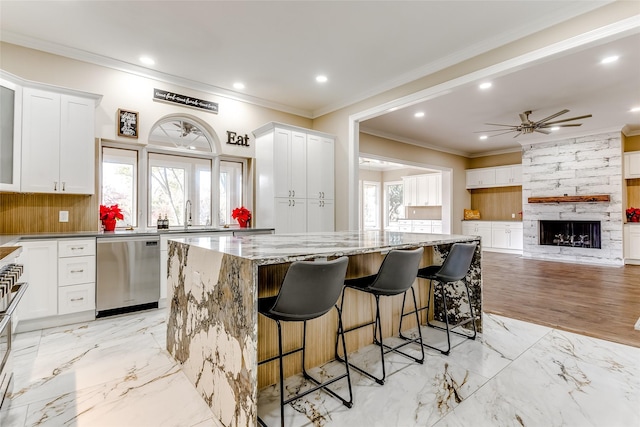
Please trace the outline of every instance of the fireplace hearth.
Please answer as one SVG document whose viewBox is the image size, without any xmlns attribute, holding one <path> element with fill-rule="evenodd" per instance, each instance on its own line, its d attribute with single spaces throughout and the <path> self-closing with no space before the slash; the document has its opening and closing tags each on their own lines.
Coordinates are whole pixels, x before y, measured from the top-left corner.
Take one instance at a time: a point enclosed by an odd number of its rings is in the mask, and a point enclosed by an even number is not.
<svg viewBox="0 0 640 427">
<path fill-rule="evenodd" d="M 574 221 L 552 220 L 539 220 L 540 238 L 540 245 L 560 246 L 565 247 L 588 248 L 601 249 L 601 225 L 600 221 Z"/>
</svg>

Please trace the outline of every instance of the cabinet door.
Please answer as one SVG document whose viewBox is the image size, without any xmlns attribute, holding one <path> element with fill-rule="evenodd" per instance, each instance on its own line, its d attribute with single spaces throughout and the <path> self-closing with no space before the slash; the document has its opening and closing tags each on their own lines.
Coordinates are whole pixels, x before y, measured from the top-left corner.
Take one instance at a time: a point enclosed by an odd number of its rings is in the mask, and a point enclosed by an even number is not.
<svg viewBox="0 0 640 427">
<path fill-rule="evenodd" d="M 511 167 L 499 167 L 495 169 L 495 184 L 497 185 L 510 186 L 512 177 L 511 174 Z"/>
<path fill-rule="evenodd" d="M 94 137 L 95 131 L 94 127 L 95 121 L 95 105 L 93 100 L 65 95 L 61 96 L 60 159 L 60 190 L 65 193 L 74 194 L 94 194 L 95 190 L 95 142 Z"/>
<path fill-rule="evenodd" d="M 624 257 L 631 259 L 640 260 L 640 226 L 633 225 L 628 227 L 628 238 L 626 235 L 625 237 L 626 242 L 625 246 L 627 250 Z"/>
<path fill-rule="evenodd" d="M 428 206 L 442 206 L 441 174 L 433 174 L 431 175 L 427 175 L 426 177 L 428 189 L 427 203 L 425 204 Z"/>
<path fill-rule="evenodd" d="M 307 198 L 312 199 L 334 199 L 334 140 L 314 135 L 307 135 Z"/>
<path fill-rule="evenodd" d="M 287 198 L 292 196 L 292 189 L 290 186 L 290 174 L 289 167 L 291 155 L 291 132 L 287 130 L 275 128 L 274 133 L 274 151 L 273 155 L 274 163 L 273 171 L 274 189 L 275 198 Z"/>
<path fill-rule="evenodd" d="M 291 136 L 290 161 L 290 186 L 292 190 L 292 197 L 297 199 L 302 198 L 306 198 L 307 178 L 307 173 L 306 169 L 307 165 L 307 136 L 305 133 L 292 131 Z"/>
<path fill-rule="evenodd" d="M 628 179 L 640 178 L 640 152 L 629 152 L 624 155 L 625 174 L 625 178 Z"/>
<path fill-rule="evenodd" d="M 515 166 L 511 166 L 511 184 L 514 185 L 522 185 L 522 165 L 513 165 Z"/>
<path fill-rule="evenodd" d="M 58 265 L 58 285 L 61 286 L 73 285 L 87 283 L 95 283 L 96 277 L 95 269 L 96 265 L 95 256 L 83 256 L 81 257 L 75 257 L 59 258 Z"/>
<path fill-rule="evenodd" d="M 319 200 L 313 199 L 309 199 L 307 209 L 307 232 L 327 232 L 334 231 L 334 201 L 321 199 Z"/>
<path fill-rule="evenodd" d="M 493 226 L 491 236 L 491 247 L 495 248 L 506 249 L 510 248 L 510 243 L 508 231 L 506 228 L 502 227 Z"/>
<path fill-rule="evenodd" d="M 522 250 L 523 248 L 523 229 L 517 228 L 509 228 L 509 249 Z"/>
<path fill-rule="evenodd" d="M 2 123 L 0 139 L 0 191 L 20 192 L 20 183 L 22 132 L 22 88 L 12 82 L 0 79 L 0 110 L 2 113 Z"/>
<path fill-rule="evenodd" d="M 403 202 L 404 206 L 415 206 L 416 204 L 417 180 L 415 176 L 411 176 L 407 177 L 403 177 Z"/>
<path fill-rule="evenodd" d="M 467 170 L 467 176 L 466 174 L 467 182 L 467 188 L 479 188 L 495 186 L 496 181 L 495 174 L 495 169 L 491 168 L 485 169 L 475 169 Z"/>
<path fill-rule="evenodd" d="M 56 241 L 29 241 L 20 243 L 23 249 L 19 259 L 24 266 L 25 280 L 30 284 L 18 308 L 18 320 L 25 320 L 57 315 L 58 294 L 57 271 L 58 262 Z"/>
<path fill-rule="evenodd" d="M 275 202 L 275 233 L 281 234 L 284 233 L 302 233 L 306 232 L 307 222 L 307 218 L 306 199 L 298 199 L 278 198 Z"/>
<path fill-rule="evenodd" d="M 60 190 L 59 169 L 60 135 L 60 95 L 30 88 L 24 88 L 23 93 L 22 165 L 21 188 L 22 192 L 56 193 Z"/>
</svg>

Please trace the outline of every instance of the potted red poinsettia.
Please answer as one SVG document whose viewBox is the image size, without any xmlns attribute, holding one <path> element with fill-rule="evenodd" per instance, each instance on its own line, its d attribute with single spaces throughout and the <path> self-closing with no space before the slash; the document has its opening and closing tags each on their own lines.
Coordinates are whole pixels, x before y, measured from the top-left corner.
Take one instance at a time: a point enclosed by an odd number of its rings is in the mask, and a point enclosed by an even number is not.
<svg viewBox="0 0 640 427">
<path fill-rule="evenodd" d="M 640 208 L 637 208 L 631 207 L 627 209 L 626 210 L 627 222 L 640 222 Z"/>
<path fill-rule="evenodd" d="M 251 211 L 243 206 L 239 208 L 235 208 L 232 212 L 232 218 L 237 220 L 241 228 L 246 228 L 249 224 L 252 217 Z"/>
<path fill-rule="evenodd" d="M 123 220 L 124 217 L 117 203 L 110 206 L 100 205 L 100 211 L 99 216 L 102 221 L 103 226 L 105 231 L 115 231 L 116 221 L 119 220 Z"/>
</svg>

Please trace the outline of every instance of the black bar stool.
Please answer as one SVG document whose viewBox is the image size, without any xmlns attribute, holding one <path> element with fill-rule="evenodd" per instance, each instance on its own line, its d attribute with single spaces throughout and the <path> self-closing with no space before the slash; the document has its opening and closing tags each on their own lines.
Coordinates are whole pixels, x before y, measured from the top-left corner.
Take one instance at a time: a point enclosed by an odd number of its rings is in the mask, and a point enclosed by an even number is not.
<svg viewBox="0 0 640 427">
<path fill-rule="evenodd" d="M 415 307 L 417 307 L 415 292 L 412 286 L 415 280 L 423 252 L 423 247 L 413 250 L 391 250 L 386 256 L 377 274 L 363 277 L 346 280 L 344 287 L 371 294 L 375 297 L 376 307 L 375 320 L 361 325 L 346 329 L 345 333 L 353 331 L 367 326 L 374 325 L 373 343 L 380 347 L 380 351 L 382 366 L 382 377 L 379 378 L 347 361 L 345 349 L 345 357 L 343 361 L 358 371 L 374 380 L 379 384 L 384 384 L 386 374 L 384 360 L 384 354 L 394 351 L 421 364 L 424 362 L 424 351 L 421 333 L 417 338 L 393 347 L 383 344 L 379 300 L 380 296 L 392 296 L 402 294 L 406 296 L 406 292 L 411 289 Z M 413 342 L 419 343 L 422 354 L 421 358 L 414 357 L 398 349 Z M 344 307 L 344 298 L 345 292 L 343 291 L 340 307 Z M 337 350 L 338 343 L 336 339 L 336 358 L 342 360 L 339 356 Z M 418 313 L 416 309 L 416 319 L 419 325 Z M 402 309 L 404 312 L 404 300 Z"/>
<path fill-rule="evenodd" d="M 258 312 L 263 315 L 275 321 L 277 326 L 279 351 L 277 356 L 261 361 L 259 365 L 278 359 L 279 363 L 280 406 L 281 424 L 284 427 L 284 406 L 304 396 L 321 389 L 340 400 L 346 407 L 351 408 L 353 403 L 349 366 L 345 356 L 346 373 L 332 378 L 326 382 L 322 383 L 310 376 L 305 369 L 306 325 L 307 321 L 324 315 L 334 306 L 338 313 L 338 336 L 342 337 L 342 348 L 346 353 L 341 309 L 336 304 L 342 290 L 347 268 L 348 260 L 347 256 L 330 261 L 299 261 L 291 264 L 286 274 L 277 296 L 258 299 Z M 303 392 L 290 397 L 285 401 L 284 396 L 283 357 L 293 354 L 302 351 L 302 367 L 304 377 L 317 385 Z M 303 321 L 303 344 L 300 348 L 283 353 L 281 322 L 299 322 Z M 333 391 L 326 387 L 331 384 L 346 377 L 349 389 L 349 401 L 343 398 Z M 264 421 L 258 418 L 259 425 L 266 426 Z"/>
<path fill-rule="evenodd" d="M 452 246 L 448 255 L 442 265 L 433 265 L 419 269 L 416 277 L 429 280 L 429 289 L 427 306 L 419 308 L 416 311 L 428 310 L 431 303 L 432 289 L 434 280 L 439 289 L 444 310 L 443 316 L 445 321 L 445 329 L 429 322 L 428 313 L 427 314 L 427 326 L 447 331 L 447 349 L 442 349 L 423 343 L 424 346 L 440 351 L 443 355 L 448 355 L 451 349 L 450 333 L 454 333 L 463 337 L 474 340 L 477 334 L 475 322 L 475 317 L 466 278 L 468 272 L 478 243 L 455 243 Z M 451 285 L 461 280 L 464 284 L 470 309 L 470 318 L 464 320 L 453 326 L 449 325 L 445 291 L 445 286 Z M 469 323 L 471 321 L 473 328 L 473 334 L 469 335 L 452 329 Z M 402 323 L 402 318 L 412 312 L 401 315 L 400 326 Z M 411 337 L 400 336 L 407 340 L 412 340 Z"/>
</svg>

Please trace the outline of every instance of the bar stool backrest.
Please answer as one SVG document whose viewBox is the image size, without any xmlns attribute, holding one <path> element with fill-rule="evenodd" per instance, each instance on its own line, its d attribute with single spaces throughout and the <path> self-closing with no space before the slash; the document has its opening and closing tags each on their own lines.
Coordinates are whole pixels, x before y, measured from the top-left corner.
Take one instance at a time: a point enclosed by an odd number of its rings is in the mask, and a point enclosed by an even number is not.
<svg viewBox="0 0 640 427">
<path fill-rule="evenodd" d="M 298 261 L 291 264 L 286 274 L 274 306 L 270 311 L 283 319 L 304 321 L 319 317 L 329 311 L 336 303 L 342 291 L 348 264 L 348 257 L 344 256 L 330 261 Z"/>
<path fill-rule="evenodd" d="M 447 283 L 458 281 L 463 279 L 467 274 L 470 268 L 477 244 L 478 243 L 455 243 L 452 246 L 448 256 L 447 257 L 439 270 L 434 276 L 442 282 Z"/>
<path fill-rule="evenodd" d="M 420 248 L 413 250 L 391 250 L 386 256 L 379 270 L 375 279 L 368 288 L 382 295 L 394 295 L 403 293 L 409 289 L 415 281 L 424 250 L 421 246 Z"/>
</svg>

